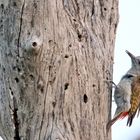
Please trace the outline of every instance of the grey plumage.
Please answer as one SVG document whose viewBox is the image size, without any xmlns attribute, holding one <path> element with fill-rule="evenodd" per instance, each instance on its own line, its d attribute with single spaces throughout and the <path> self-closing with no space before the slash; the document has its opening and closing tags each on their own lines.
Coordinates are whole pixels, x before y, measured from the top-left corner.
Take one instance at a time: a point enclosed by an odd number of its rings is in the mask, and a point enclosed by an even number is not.
<svg viewBox="0 0 140 140">
<path fill-rule="evenodd" d="M 116 102 L 117 107 L 114 117 L 120 113 L 120 112 L 124 112 L 129 110 L 130 106 L 131 90 L 131 85 L 134 78 L 136 76 L 140 75 L 140 56 L 136 57 L 133 54 L 126 50 L 126 53 L 130 56 L 131 60 L 131 67 L 124 76 L 123 76 L 118 84 L 115 89 L 114 94 L 115 104 Z"/>
<path fill-rule="evenodd" d="M 114 94 L 114 99 L 117 106 L 117 109 L 116 109 L 114 117 L 115 117 L 121 113 L 121 112 L 125 112 L 129 110 L 130 106 L 130 102 L 131 90 L 131 86 L 132 80 L 134 76 L 129 74 L 127 74 L 123 76 L 118 84 L 115 89 Z"/>
<path fill-rule="evenodd" d="M 133 81 L 136 76 L 140 76 L 140 56 L 136 57 L 131 53 L 128 51 L 125 52 L 130 56 L 131 60 L 131 67 L 121 79 L 119 83 L 117 84 L 119 85 L 116 85 L 114 93 L 114 99 L 117 106 L 115 113 L 115 114 L 112 120 L 109 121 L 107 125 L 107 129 L 109 129 L 119 118 L 123 118 L 127 116 L 129 112 L 129 110 L 131 107 L 131 101 L 130 103 L 132 91 L 131 86 Z"/>
</svg>

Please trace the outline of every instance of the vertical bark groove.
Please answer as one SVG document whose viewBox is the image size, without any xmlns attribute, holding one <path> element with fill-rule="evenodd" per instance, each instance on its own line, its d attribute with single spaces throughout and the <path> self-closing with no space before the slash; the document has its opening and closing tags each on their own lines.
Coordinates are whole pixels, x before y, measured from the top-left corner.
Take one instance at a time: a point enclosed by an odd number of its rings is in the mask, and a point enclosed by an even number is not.
<svg viewBox="0 0 140 140">
<path fill-rule="evenodd" d="M 23 0 L 23 3 L 21 9 L 21 15 L 20 20 L 19 29 L 18 40 L 17 38 L 18 42 L 17 40 L 18 44 L 17 42 L 18 55 L 19 57 L 19 48 L 21 45 L 20 44 L 20 40 L 22 27 L 22 21 L 23 19 L 22 18 L 25 4 L 25 0 Z"/>
</svg>

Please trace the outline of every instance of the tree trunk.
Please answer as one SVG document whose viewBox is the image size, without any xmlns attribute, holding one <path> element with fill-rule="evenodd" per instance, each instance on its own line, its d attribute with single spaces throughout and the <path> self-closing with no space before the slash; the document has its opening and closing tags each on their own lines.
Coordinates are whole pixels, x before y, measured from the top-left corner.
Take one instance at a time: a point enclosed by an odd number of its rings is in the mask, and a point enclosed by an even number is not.
<svg viewBox="0 0 140 140">
<path fill-rule="evenodd" d="M 107 137 L 106 130 L 106 125 L 110 115 L 111 85 L 106 83 L 106 80 L 112 80 L 112 74 L 114 45 L 118 16 L 118 0 L 39 0 L 0 0 L 0 113 L 0 134 L 4 140 L 111 140 L 110 132 Z"/>
</svg>

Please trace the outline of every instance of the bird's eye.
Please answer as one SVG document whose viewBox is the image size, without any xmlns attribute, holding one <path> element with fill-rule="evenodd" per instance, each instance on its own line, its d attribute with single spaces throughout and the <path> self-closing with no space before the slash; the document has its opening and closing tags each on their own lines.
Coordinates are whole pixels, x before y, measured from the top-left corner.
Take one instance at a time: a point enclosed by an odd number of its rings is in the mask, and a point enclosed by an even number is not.
<svg viewBox="0 0 140 140">
<path fill-rule="evenodd" d="M 127 75 L 127 78 L 132 78 L 134 76 L 132 75 Z"/>
<path fill-rule="evenodd" d="M 134 76 L 130 74 L 127 74 L 123 76 L 122 79 L 128 78 L 127 79 L 134 77 Z"/>
</svg>

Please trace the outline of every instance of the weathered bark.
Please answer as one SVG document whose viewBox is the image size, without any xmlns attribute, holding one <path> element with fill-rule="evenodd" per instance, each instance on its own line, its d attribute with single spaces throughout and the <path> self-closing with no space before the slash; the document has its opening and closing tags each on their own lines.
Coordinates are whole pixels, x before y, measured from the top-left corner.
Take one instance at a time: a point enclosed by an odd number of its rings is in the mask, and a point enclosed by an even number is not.
<svg viewBox="0 0 140 140">
<path fill-rule="evenodd" d="M 113 56 L 115 36 L 118 18 L 118 0 L 33 0 L 0 0 L 0 113 L 0 134 L 4 140 L 11 140 L 15 139 L 28 140 L 110 140 L 110 134 L 106 136 L 106 124 L 110 116 L 110 102 L 111 88 L 105 81 L 112 78 Z"/>
</svg>

